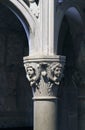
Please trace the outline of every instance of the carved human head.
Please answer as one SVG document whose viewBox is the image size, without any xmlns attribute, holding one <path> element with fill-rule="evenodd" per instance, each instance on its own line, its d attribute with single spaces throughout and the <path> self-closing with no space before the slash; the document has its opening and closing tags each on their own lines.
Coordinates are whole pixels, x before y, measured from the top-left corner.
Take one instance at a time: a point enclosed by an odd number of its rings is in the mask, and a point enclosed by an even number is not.
<svg viewBox="0 0 85 130">
<path fill-rule="evenodd" d="M 60 78 L 62 74 L 63 66 L 61 63 L 55 63 L 57 64 L 53 65 L 51 71 L 52 69 L 53 76 L 57 76 L 55 77 Z"/>
<path fill-rule="evenodd" d="M 35 70 L 32 66 L 28 66 L 27 69 L 27 73 L 30 78 L 32 78 L 35 74 Z"/>
</svg>

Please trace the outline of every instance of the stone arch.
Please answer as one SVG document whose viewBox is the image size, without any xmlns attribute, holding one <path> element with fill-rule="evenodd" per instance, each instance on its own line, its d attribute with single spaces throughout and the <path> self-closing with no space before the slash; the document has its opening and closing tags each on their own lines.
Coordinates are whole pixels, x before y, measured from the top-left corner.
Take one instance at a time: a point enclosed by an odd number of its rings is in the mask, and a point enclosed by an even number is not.
<svg viewBox="0 0 85 130">
<path fill-rule="evenodd" d="M 5 58 L 4 60 L 4 56 L 2 56 L 2 58 L 5 62 L 1 64 L 0 65 L 1 66 L 0 73 L 0 83 L 1 81 L 1 75 L 3 79 L 4 78 L 3 82 L 5 82 L 3 83 L 8 85 L 4 85 L 4 89 L 2 93 L 3 93 L 4 93 L 6 87 L 8 86 L 7 91 L 6 90 L 6 95 L 8 96 L 9 86 L 11 89 L 9 90 L 13 90 L 13 85 L 15 89 L 16 88 L 16 84 L 15 86 L 16 83 L 18 87 L 17 87 L 19 91 L 19 86 L 20 86 L 20 90 L 26 91 L 26 88 L 24 87 L 22 89 L 22 85 L 20 85 L 20 83 L 23 84 L 28 84 L 24 86 L 28 86 L 27 85 L 29 84 L 26 79 L 25 72 L 23 65 L 23 54 L 24 42 L 26 46 L 25 46 L 27 49 L 27 40 L 28 36 L 26 39 L 26 43 L 24 39 L 23 40 L 23 35 L 27 36 L 26 35 L 25 32 L 19 19 L 15 16 L 9 8 L 8 10 L 9 6 L 8 5 L 8 9 L 5 5 L 1 5 L 5 3 L 0 3 L 1 10 L 0 11 L 0 43 L 1 45 L 2 43 L 4 47 L 4 40 L 1 41 L 1 37 L 3 40 L 6 35 L 5 44 L 6 46 L 3 48 L 6 48 L 5 50 L 6 52 L 5 53 Z M 11 100 L 14 101 L 14 106 L 15 106 L 14 108 L 15 114 L 16 116 L 19 115 L 19 114 L 16 109 L 16 103 L 18 102 L 18 105 L 20 102 L 20 100 L 22 100 L 19 94 L 19 93 L 23 93 L 21 92 L 17 92 L 17 96 L 19 96 L 19 101 L 16 102 L 15 100 L 17 99 Z M 8 55 L 9 53 L 11 54 L 19 52 L 20 51 L 19 55 L 16 56 L 19 57 L 15 62 L 15 59 L 13 63 L 12 60 L 12 58 L 13 60 L 15 55 L 11 55 L 11 56 L 10 60 L 7 58 L 9 57 Z M 3 107 L 6 106 L 6 108 L 3 108 L 3 110 L 4 112 L 7 108 L 8 107 L 12 109 L 12 105 L 11 107 L 8 103 L 8 105 L 7 104 L 12 97 L 10 95 L 9 99 L 6 100 L 8 102 L 5 102 L 3 103 Z M 13 51 L 14 50 L 16 50 L 16 52 L 14 52 L 10 49 L 10 52 L 6 51 L 6 50 L 6 49 L 10 48 L 13 48 L 14 47 Z M 0 118 L 0 127 L 4 127 L 4 125 L 3 120 L 2 122 Z M 2 94 L 3 98 L 1 99 L 1 92 L 0 95 L 0 104 L 2 99 L 3 100 L 4 99 L 5 101 L 5 96 Z M 21 111 L 23 110 L 21 110 L 22 108 L 25 109 L 19 105 L 20 106 L 17 106 L 18 110 Z M 19 26 L 16 27 L 16 25 L 19 25 L 19 23 L 22 30 L 19 30 L 18 28 Z M 11 123 L 5 123 L 7 124 L 6 126 L 7 128 L 9 124 L 10 126 L 10 128 L 11 126 L 12 128 Z M 23 102 L 26 102 L 25 96 L 22 95 L 22 96 L 24 100 Z M 4 27 L 5 23 L 9 23 L 7 26 L 8 26 L 8 27 L 8 28 L 4 28 L 6 27 L 5 25 Z M 15 79 L 15 81 L 14 82 L 10 82 L 11 81 L 13 81 L 13 76 Z M 29 94 L 31 97 L 31 91 L 29 86 L 30 93 Z M 30 103 L 31 99 L 29 102 L 25 103 L 25 105 Z M 10 113 L 11 113 L 9 110 L 9 116 L 10 116 L 9 118 L 11 119 Z M 12 45 L 11 47 L 7 47 L 9 46 L 8 43 Z M 2 86 L 3 86 L 1 82 L 0 89 L 0 91 Z M 3 36 L 6 29 L 6 33 L 4 37 Z M 32 123 L 32 119 L 31 118 L 26 121 L 30 120 Z M 18 65 L 16 61 L 20 61 L 19 60 L 19 58 L 21 62 L 18 62 Z M 0 55 L 4 55 L 4 54 L 0 53 Z M 18 39 L 20 41 L 20 42 L 17 42 Z M 15 24 L 17 22 L 18 20 L 18 24 Z M 10 23 L 14 22 L 16 22 L 12 24 Z M 2 46 L 1 48 L 0 46 L 0 52 L 1 50 Z M 6 9 L 6 11 L 2 11 L 5 10 L 5 7 Z M 5 14 L 9 14 L 10 15 L 5 15 Z M 18 36 L 16 38 L 15 35 L 16 35 Z M 4 52 L 4 50 L 4 49 L 1 51 Z M 12 83 L 12 87 L 11 88 L 11 83 Z M 11 122 L 14 122 L 12 119 Z M 9 24 L 10 26 L 11 24 L 11 26 L 9 28 Z M 0 112 L 1 114 L 1 110 L 0 108 Z M 5 18 L 7 21 L 4 20 Z M 10 22 L 8 21 L 13 21 L 12 22 Z M 10 62 L 6 62 L 9 61 L 12 61 Z M 4 17 L 7 16 L 9 17 Z M 19 32 L 22 31 L 24 32 Z M 16 44 L 19 43 L 18 45 Z M 2 67 L 3 64 L 3 69 Z M 13 71 L 16 70 L 15 72 Z M 16 71 L 19 70 L 21 71 Z M 11 35 L 10 33 L 11 31 Z M 16 34 L 20 34 L 18 35 Z M 19 39 L 21 39 L 21 41 L 20 40 Z M 22 56 L 21 54 L 22 52 Z M 21 56 L 21 60 L 20 58 Z M 1 58 L 0 60 L 1 62 Z M 20 66 L 20 70 L 19 68 Z M 8 80 L 10 79 L 10 81 Z M 11 102 L 10 104 L 12 104 Z M 1 119 L 1 115 L 0 117 Z M 25 117 L 24 119 L 26 119 Z M 12 16 L 14 17 L 11 17 Z M 3 19 L 2 18 L 3 16 Z M 9 18 L 11 19 L 8 19 Z M 11 44 L 12 43 L 14 44 Z M 8 83 L 9 81 L 9 84 Z M 25 94 L 26 96 L 26 93 Z M 31 112 L 32 114 L 32 111 Z"/>
<path fill-rule="evenodd" d="M 76 123 L 78 118 L 77 111 L 78 107 L 77 106 L 78 90 L 77 86 L 78 87 L 75 83 L 75 74 L 77 71 L 77 60 L 79 53 L 80 49 L 80 45 L 82 41 L 84 33 L 84 26 L 83 19 L 81 13 L 81 9 L 80 11 L 79 7 L 75 6 L 72 5 L 64 9 L 64 13 L 62 13 L 62 16 L 60 20 L 60 27 L 57 29 L 59 29 L 58 40 L 57 53 L 60 55 L 64 55 L 68 58 L 66 58 L 65 75 L 63 84 L 64 86 L 61 91 L 62 91 L 62 98 L 63 98 L 61 111 L 63 111 L 62 114 L 63 112 L 61 119 L 62 125 L 64 129 L 68 129 L 68 127 L 70 128 L 71 126 L 67 126 L 63 125 L 66 124 L 65 121 L 66 119 L 67 124 L 69 124 L 68 120 L 75 122 L 75 126 L 71 129 L 77 129 L 77 125 L 79 125 Z M 70 101 L 69 105 L 67 107 L 67 102 L 68 102 Z M 66 107 L 66 111 L 65 109 Z"/>
<path fill-rule="evenodd" d="M 60 32 L 62 29 L 62 23 L 64 19 L 65 18 L 66 18 L 68 23 L 69 29 L 73 39 L 75 39 L 73 40 L 77 39 L 77 36 L 78 38 L 80 34 L 81 38 L 83 33 L 84 33 L 84 29 L 83 20 L 78 9 L 75 7 L 69 7 L 65 12 L 65 13 L 62 18 L 61 22 L 60 26 L 61 25 L 59 28 L 59 32 L 60 34 Z M 61 48 L 62 51 L 61 46 L 63 49 L 63 45 L 61 45 L 58 41 L 58 45 L 57 49 L 58 53 Z M 63 41 L 64 40 L 64 36 L 66 35 L 62 36 Z M 64 27 L 63 29 L 65 29 Z M 59 41 L 59 37 L 58 38 Z M 59 36 L 59 33 L 58 35 Z"/>
<path fill-rule="evenodd" d="M 80 50 L 80 46 L 84 38 L 84 27 L 83 18 L 81 14 L 82 14 L 80 9 L 78 8 L 80 7 L 74 6 L 70 6 L 65 9 L 61 19 L 62 19 L 60 23 L 61 27 L 59 27 L 60 31 L 59 29 L 58 40 L 57 51 L 58 55 L 65 55 L 67 58 L 67 65 L 70 70 L 71 67 L 71 71 L 69 73 L 71 77 L 72 72 L 73 74 L 74 68 L 73 70 L 74 66 L 73 68 L 74 65 L 76 69 L 76 66 L 78 66 L 78 60 L 77 60 L 79 56 Z"/>
<path fill-rule="evenodd" d="M 79 6 L 78 5 L 73 3 L 73 4 L 69 2 L 69 4 L 65 3 L 62 5 L 62 8 L 61 6 L 57 8 L 56 16 L 57 20 L 56 29 L 57 33 L 56 37 L 57 39 L 55 47 L 55 54 L 58 54 L 59 46 L 59 41 L 58 43 L 59 39 L 59 34 L 61 27 L 64 17 L 67 17 L 69 20 L 68 19 L 70 27 L 72 34 L 74 31 L 74 33 L 78 32 L 76 33 L 80 32 L 81 27 L 82 29 L 82 33 L 83 31 L 83 19 L 82 12 Z M 70 25 L 72 25 L 71 22 L 74 23 L 78 23 L 74 25 L 76 26 L 75 32 L 73 29 L 75 29 Z M 78 24 L 78 28 L 77 26 Z"/>
<path fill-rule="evenodd" d="M 29 55 L 32 55 L 32 53 L 36 53 L 36 50 L 34 42 L 35 40 L 35 34 L 37 33 L 38 35 L 37 31 L 36 26 L 37 28 L 37 24 L 36 19 L 32 14 L 29 8 L 24 1 L 17 0 L 19 1 L 15 0 L 10 0 L 4 1 L 6 0 L 1 0 L 0 3 L 1 3 L 8 7 L 17 17 L 19 19 L 25 30 L 28 41 L 29 49 Z"/>
</svg>

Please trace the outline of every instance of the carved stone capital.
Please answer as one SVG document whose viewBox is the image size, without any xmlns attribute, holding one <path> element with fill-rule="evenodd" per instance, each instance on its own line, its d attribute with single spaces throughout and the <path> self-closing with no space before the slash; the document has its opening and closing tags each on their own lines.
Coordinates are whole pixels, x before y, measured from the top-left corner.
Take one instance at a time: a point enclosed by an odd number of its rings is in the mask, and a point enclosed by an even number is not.
<svg viewBox="0 0 85 130">
<path fill-rule="evenodd" d="M 33 95 L 34 97 L 38 96 L 36 97 L 42 97 L 40 96 L 44 97 L 48 96 L 48 97 L 50 96 L 55 97 L 57 96 L 57 92 L 59 87 L 59 83 L 60 83 L 62 76 L 63 78 L 63 73 L 65 62 L 65 57 L 63 56 L 57 56 L 53 57 L 44 57 L 40 58 L 26 57 L 24 59 L 24 64 L 26 72 L 27 78 L 29 81 L 33 91 Z"/>
</svg>

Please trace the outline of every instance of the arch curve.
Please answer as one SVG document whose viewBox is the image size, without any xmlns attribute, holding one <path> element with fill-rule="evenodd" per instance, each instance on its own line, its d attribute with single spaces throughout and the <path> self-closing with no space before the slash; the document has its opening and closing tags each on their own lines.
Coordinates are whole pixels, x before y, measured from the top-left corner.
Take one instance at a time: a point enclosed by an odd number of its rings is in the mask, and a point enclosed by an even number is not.
<svg viewBox="0 0 85 130">
<path fill-rule="evenodd" d="M 38 26 L 37 23 L 36 19 L 32 14 L 30 10 L 30 9 L 23 0 L 22 1 L 20 0 L 10 0 L 4 1 L 6 0 L 1 0 L 0 3 L 9 8 L 17 17 L 20 21 L 25 31 L 27 38 L 29 46 L 29 55 L 33 55 L 31 54 L 36 53 L 35 42 L 34 44 L 35 38 L 35 34 L 38 35 L 37 26 Z M 39 42 L 39 39 L 38 40 Z"/>
<path fill-rule="evenodd" d="M 21 1 L 17 0 L 19 1 L 15 0 L 10 0 L 4 1 L 6 0 L 1 0 L 0 3 L 4 4 L 6 6 L 14 13 L 16 13 L 14 14 L 18 16 L 19 19 L 19 16 L 22 20 L 24 22 L 28 24 L 27 27 L 29 24 L 30 29 L 33 34 L 36 22 L 35 20 L 32 16 L 30 10 L 23 0 Z"/>
<path fill-rule="evenodd" d="M 66 96 L 67 97 L 67 99 L 65 99 L 64 105 L 66 105 L 66 108 L 67 108 L 66 112 L 68 111 L 68 113 L 72 113 L 74 111 L 74 107 L 75 107 L 75 110 L 77 110 L 77 107 L 76 106 L 77 106 L 76 100 L 74 102 L 72 100 L 73 100 L 73 98 L 71 98 L 71 96 L 74 97 L 74 99 L 77 99 L 77 93 L 78 93 L 78 89 L 77 86 L 75 85 L 75 81 L 78 82 L 76 81 L 75 75 L 77 71 L 78 65 L 79 63 L 78 62 L 79 53 L 80 53 L 80 45 L 83 37 L 83 34 L 84 34 L 84 23 L 83 23 L 83 18 L 81 14 L 81 10 L 78 7 L 74 6 L 74 5 L 70 6 L 64 9 L 64 11 L 63 10 L 61 15 L 60 24 L 58 29 L 59 29 L 59 33 L 58 33 L 58 44 L 57 44 L 57 52 L 59 55 L 65 55 L 66 56 L 66 66 L 65 66 L 65 73 L 64 73 L 65 75 L 64 75 L 64 80 L 63 83 L 64 83 L 64 88 L 63 87 L 61 91 L 62 91 L 63 95 L 65 95 L 63 96 L 64 99 L 64 96 Z M 66 100 L 67 102 L 69 101 L 69 98 L 71 102 L 70 103 L 71 106 L 73 104 L 72 109 L 70 109 L 67 107 L 67 104 L 65 104 Z M 69 95 L 71 95 L 71 96 L 68 96 L 68 94 L 67 95 L 63 92 L 65 91 L 70 94 Z M 77 121 L 77 116 L 75 116 L 75 119 L 72 120 L 75 122 L 75 120 Z M 65 127 L 67 126 L 64 126 L 63 124 L 61 129 L 63 128 L 66 129 Z M 68 114 L 66 113 L 65 114 L 67 119 L 69 118 L 67 118 L 68 117 Z M 77 125 L 75 125 L 75 129 L 77 128 Z M 63 116 L 62 116 L 61 123 L 63 119 Z M 63 110 L 64 108 L 61 108 L 62 110 L 64 112 Z M 64 121 L 64 124 L 66 124 L 66 122 Z M 61 39 L 63 39 L 61 40 Z M 69 91 L 69 90 L 71 90 Z M 75 106 L 73 107 L 73 106 Z M 78 83 L 77 83 L 78 84 Z M 63 114 L 62 114 L 63 115 Z M 68 129 L 68 128 L 67 129 Z"/>
<path fill-rule="evenodd" d="M 76 35 L 80 33 L 82 33 L 83 30 L 83 20 L 82 17 L 81 18 L 80 11 L 76 7 L 71 7 L 66 11 L 65 15 L 67 18 L 70 27 L 71 33 L 73 37 L 73 33 L 74 35 L 76 34 Z M 74 33 L 75 33 L 75 34 Z"/>
<path fill-rule="evenodd" d="M 59 29 L 58 40 L 57 52 L 60 50 L 58 49 L 62 49 L 59 47 L 63 47 L 63 42 L 62 45 L 58 45 L 60 44 L 59 41 L 59 36 L 61 30 L 62 32 L 62 25 L 64 18 L 65 17 L 67 19 L 68 23 L 67 27 L 68 25 L 69 27 L 69 29 L 73 39 L 77 38 L 80 34 L 80 37 L 84 32 L 84 26 L 83 28 L 84 23 L 83 25 L 83 20 L 78 9 L 77 8 L 72 6 L 73 7 L 69 7 L 65 12 L 63 15 Z M 65 34 L 62 38 L 64 41 L 64 38 Z M 63 31 L 66 31 L 64 30 Z M 64 27 L 63 30 L 64 28 L 65 29 Z"/>
</svg>

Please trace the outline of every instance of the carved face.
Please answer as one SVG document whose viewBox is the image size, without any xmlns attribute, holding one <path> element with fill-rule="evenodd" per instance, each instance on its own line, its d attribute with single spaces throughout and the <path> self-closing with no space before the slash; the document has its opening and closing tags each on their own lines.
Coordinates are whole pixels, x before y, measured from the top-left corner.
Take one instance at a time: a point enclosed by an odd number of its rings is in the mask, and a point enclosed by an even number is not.
<svg viewBox="0 0 85 130">
<path fill-rule="evenodd" d="M 57 66 L 54 70 L 54 77 L 55 75 L 58 79 L 61 75 L 61 72 L 62 68 L 58 67 Z"/>
<path fill-rule="evenodd" d="M 28 67 L 27 69 L 27 73 L 30 78 L 32 78 L 35 74 L 35 72 L 33 68 L 32 67 Z"/>
</svg>

